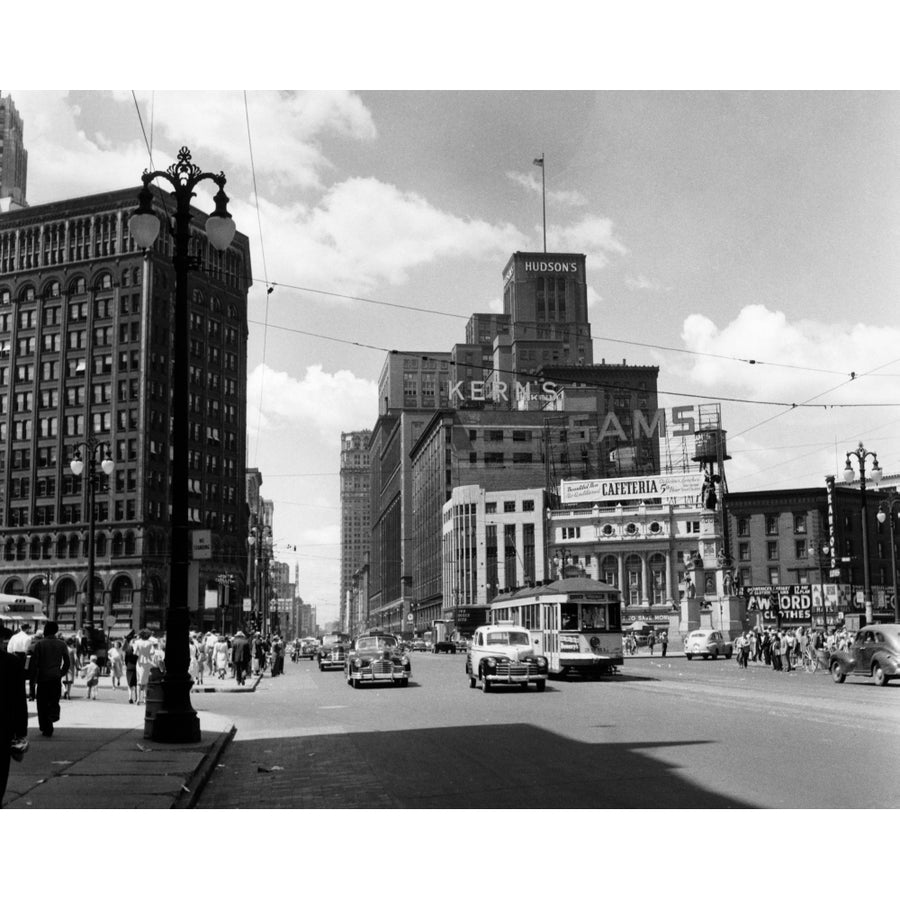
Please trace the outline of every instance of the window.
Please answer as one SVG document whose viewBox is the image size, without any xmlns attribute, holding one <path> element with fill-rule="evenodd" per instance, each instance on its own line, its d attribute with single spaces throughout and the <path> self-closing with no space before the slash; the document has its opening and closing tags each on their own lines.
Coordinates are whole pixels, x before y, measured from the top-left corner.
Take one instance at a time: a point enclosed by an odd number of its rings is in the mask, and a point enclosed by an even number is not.
<svg viewBox="0 0 900 900">
<path fill-rule="evenodd" d="M 807 544 L 806 540 L 795 540 L 795 559 L 807 559 Z"/>
<path fill-rule="evenodd" d="M 796 514 L 794 517 L 794 532 L 797 534 L 807 534 L 807 518 L 805 514 Z"/>
<path fill-rule="evenodd" d="M 523 512 L 532 511 L 534 510 L 534 500 L 523 500 L 522 504 L 522 508 Z"/>
<path fill-rule="evenodd" d="M 562 536 L 562 540 L 580 539 L 581 535 L 581 528 L 578 526 L 566 526 L 561 529 Z"/>
<path fill-rule="evenodd" d="M 533 462 L 533 454 L 525 452 L 513 452 L 513 464 L 529 464 Z"/>
<path fill-rule="evenodd" d="M 516 505 L 515 501 L 504 501 L 504 513 L 514 513 L 516 510 Z"/>
<path fill-rule="evenodd" d="M 750 521 L 748 517 L 739 517 L 737 520 L 737 528 L 738 536 L 743 537 L 748 537 L 750 533 Z"/>
<path fill-rule="evenodd" d="M 778 560 L 778 543 L 774 541 L 770 541 L 766 543 L 767 557 L 768 560 Z"/>
<path fill-rule="evenodd" d="M 780 571 L 778 567 L 770 567 L 767 572 L 768 576 L 768 583 L 771 585 L 780 585 Z"/>
<path fill-rule="evenodd" d="M 497 506 L 496 502 L 486 502 L 485 505 L 485 514 L 495 514 L 497 511 Z"/>
<path fill-rule="evenodd" d="M 740 542 L 738 546 L 739 548 L 739 557 L 740 561 L 749 561 L 751 558 L 750 544 L 747 542 Z"/>
<path fill-rule="evenodd" d="M 778 535 L 778 515 L 765 515 L 765 531 L 766 535 Z"/>
<path fill-rule="evenodd" d="M 484 454 L 484 462 L 488 465 L 502 465 L 504 462 L 504 454 L 501 452 L 489 452 Z"/>
</svg>

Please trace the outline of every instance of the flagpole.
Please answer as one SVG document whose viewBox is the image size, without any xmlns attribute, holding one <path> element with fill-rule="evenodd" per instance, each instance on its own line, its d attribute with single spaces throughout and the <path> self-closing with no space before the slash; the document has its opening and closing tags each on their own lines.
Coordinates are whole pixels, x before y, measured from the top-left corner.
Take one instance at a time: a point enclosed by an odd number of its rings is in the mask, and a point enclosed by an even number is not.
<svg viewBox="0 0 900 900">
<path fill-rule="evenodd" d="M 546 201 L 545 178 L 545 166 L 544 153 L 542 152 L 541 158 L 534 159 L 533 163 L 541 168 L 542 176 L 542 202 L 543 224 L 543 250 L 546 255 L 547 250 L 546 237 Z"/>
</svg>

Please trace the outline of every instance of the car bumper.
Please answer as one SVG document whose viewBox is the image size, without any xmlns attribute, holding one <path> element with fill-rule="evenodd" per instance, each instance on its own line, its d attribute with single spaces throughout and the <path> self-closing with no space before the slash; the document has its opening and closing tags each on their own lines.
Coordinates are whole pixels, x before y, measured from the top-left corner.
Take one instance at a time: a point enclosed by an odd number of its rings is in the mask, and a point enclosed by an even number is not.
<svg viewBox="0 0 900 900">
<path fill-rule="evenodd" d="M 319 661 L 319 666 L 324 669 L 343 669 L 345 665 L 345 660 L 323 659 Z"/>
<path fill-rule="evenodd" d="M 407 670 L 396 670 L 392 672 L 373 672 L 370 670 L 350 670 L 350 679 L 366 682 L 384 681 L 385 682 L 401 681 L 409 679 L 410 674 Z"/>
<path fill-rule="evenodd" d="M 583 668 L 587 669 L 600 668 L 606 668 L 612 666 L 623 666 L 623 656 L 598 656 L 590 654 L 580 654 L 578 655 L 560 655 L 560 666 L 572 669 L 576 669 Z"/>
</svg>

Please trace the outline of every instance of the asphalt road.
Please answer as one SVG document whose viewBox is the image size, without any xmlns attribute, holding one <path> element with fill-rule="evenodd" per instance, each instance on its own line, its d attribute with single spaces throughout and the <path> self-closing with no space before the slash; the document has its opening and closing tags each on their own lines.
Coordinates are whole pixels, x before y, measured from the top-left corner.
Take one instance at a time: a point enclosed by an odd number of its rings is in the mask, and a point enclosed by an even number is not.
<svg viewBox="0 0 900 900">
<path fill-rule="evenodd" d="M 734 662 L 629 657 L 620 675 L 594 682 L 551 681 L 543 694 L 511 687 L 486 694 L 469 688 L 462 655 L 414 654 L 411 686 L 349 688 L 341 672 L 319 672 L 312 661 L 286 662 L 284 677 L 263 680 L 254 694 L 194 694 L 194 707 L 232 717 L 238 733 L 200 797 L 198 808 L 751 808 L 896 808 L 900 803 L 896 763 L 900 739 L 900 683 L 883 688 L 852 679 L 836 686 L 827 673 L 779 673 L 759 665 L 740 670 Z"/>
</svg>

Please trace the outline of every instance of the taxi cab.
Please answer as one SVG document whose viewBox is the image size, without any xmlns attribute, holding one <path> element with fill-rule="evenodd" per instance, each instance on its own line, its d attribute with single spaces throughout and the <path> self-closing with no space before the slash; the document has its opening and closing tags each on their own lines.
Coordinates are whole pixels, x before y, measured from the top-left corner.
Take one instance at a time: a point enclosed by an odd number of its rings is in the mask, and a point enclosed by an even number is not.
<svg viewBox="0 0 900 900">
<path fill-rule="evenodd" d="M 467 655 L 466 670 L 471 688 L 476 688 L 480 683 L 482 691 L 487 693 L 497 684 L 516 684 L 525 687 L 532 683 L 539 692 L 545 690 L 548 673 L 548 662 L 546 657 L 534 653 L 531 634 L 527 629 L 510 623 L 502 622 L 491 625 L 480 626 L 475 631 Z"/>
</svg>

